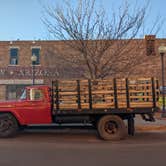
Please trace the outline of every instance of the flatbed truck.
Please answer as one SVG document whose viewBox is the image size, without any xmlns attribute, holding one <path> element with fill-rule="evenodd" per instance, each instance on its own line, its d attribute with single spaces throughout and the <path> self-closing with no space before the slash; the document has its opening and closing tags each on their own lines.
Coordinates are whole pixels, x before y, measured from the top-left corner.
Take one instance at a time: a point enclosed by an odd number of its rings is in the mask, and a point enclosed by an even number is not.
<svg viewBox="0 0 166 166">
<path fill-rule="evenodd" d="M 100 137 L 105 140 L 117 140 L 124 139 L 127 134 L 134 135 L 135 130 L 134 121 L 135 115 L 140 114 L 145 121 L 155 121 L 153 114 L 158 110 L 157 104 L 159 96 L 159 84 L 157 79 L 153 78 L 113 78 L 115 79 L 97 80 L 56 80 L 52 82 L 52 87 L 41 85 L 30 86 L 26 87 L 20 99 L 16 101 L 8 101 L 0 102 L 0 137 L 3 138 L 15 136 L 20 130 L 25 128 L 28 126 L 48 126 L 54 124 L 61 126 L 63 124 L 77 125 L 82 124 L 90 124 L 97 130 Z M 123 122 L 127 120 L 127 125 Z"/>
</svg>

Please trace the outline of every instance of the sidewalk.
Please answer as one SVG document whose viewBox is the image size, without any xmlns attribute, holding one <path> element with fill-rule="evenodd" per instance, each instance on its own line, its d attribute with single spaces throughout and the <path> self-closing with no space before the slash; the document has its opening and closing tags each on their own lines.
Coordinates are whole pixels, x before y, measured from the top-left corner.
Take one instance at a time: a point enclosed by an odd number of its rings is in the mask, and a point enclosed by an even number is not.
<svg viewBox="0 0 166 166">
<path fill-rule="evenodd" d="M 159 131 L 166 131 L 166 118 L 161 118 L 161 113 L 156 113 L 155 116 L 155 122 L 151 122 L 145 121 L 140 117 L 142 116 L 136 116 L 135 121 L 136 130 L 143 131 L 147 131 L 145 130 L 152 131 L 156 130 Z"/>
</svg>

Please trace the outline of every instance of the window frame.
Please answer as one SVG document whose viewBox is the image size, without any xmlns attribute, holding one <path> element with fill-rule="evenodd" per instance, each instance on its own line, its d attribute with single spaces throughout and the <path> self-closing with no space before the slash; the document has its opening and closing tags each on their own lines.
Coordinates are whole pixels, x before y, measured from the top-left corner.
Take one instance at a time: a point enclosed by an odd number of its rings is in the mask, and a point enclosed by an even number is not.
<svg viewBox="0 0 166 166">
<path fill-rule="evenodd" d="M 31 62 L 31 65 L 41 65 L 41 47 L 38 46 L 34 47 L 36 46 L 32 47 L 31 48 L 31 56 L 35 55 L 37 57 L 37 61 L 35 62 Z M 33 50 L 39 50 L 38 53 L 33 52 Z"/>
<path fill-rule="evenodd" d="M 44 94 L 43 90 L 41 89 L 32 88 L 28 90 L 30 91 L 28 93 L 30 94 L 28 95 L 29 101 L 43 101 L 45 97 Z M 35 96 L 36 94 L 34 93 L 38 92 L 41 94 L 41 98 L 37 98 L 36 100 Z M 40 91 L 41 92 L 39 92 L 39 91 Z"/>
<path fill-rule="evenodd" d="M 19 64 L 19 47 L 10 47 L 9 52 L 9 65 L 16 66 Z M 16 54 L 17 55 L 13 55 L 11 54 L 15 54 L 15 53 L 12 53 L 12 50 L 17 50 L 16 53 Z M 14 63 L 11 62 L 15 62 L 11 60 L 16 60 L 16 62 Z"/>
</svg>

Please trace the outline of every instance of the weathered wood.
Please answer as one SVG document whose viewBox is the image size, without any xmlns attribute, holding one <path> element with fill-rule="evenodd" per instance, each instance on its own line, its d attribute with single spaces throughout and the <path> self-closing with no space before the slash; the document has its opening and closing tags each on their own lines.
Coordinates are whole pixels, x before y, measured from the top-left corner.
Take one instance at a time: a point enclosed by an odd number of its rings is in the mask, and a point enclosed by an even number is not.
<svg viewBox="0 0 166 166">
<path fill-rule="evenodd" d="M 77 91 L 73 92 L 59 92 L 59 95 L 77 95 Z"/>
<path fill-rule="evenodd" d="M 156 102 L 159 91 L 159 87 L 158 82 L 156 79 L 148 78 L 143 78 L 133 79 L 127 78 L 129 79 L 116 79 L 116 83 L 114 79 L 102 80 L 66 80 L 62 80 L 58 81 L 58 88 L 56 82 L 52 85 L 54 90 L 53 93 L 54 98 L 52 99 L 59 105 L 59 109 L 76 108 L 80 109 L 84 109 L 111 108 L 120 108 L 135 107 L 133 108 L 142 107 L 154 107 L 154 101 Z M 58 100 L 57 97 L 57 91 L 58 93 Z M 116 85 L 116 90 L 114 89 Z"/>
</svg>

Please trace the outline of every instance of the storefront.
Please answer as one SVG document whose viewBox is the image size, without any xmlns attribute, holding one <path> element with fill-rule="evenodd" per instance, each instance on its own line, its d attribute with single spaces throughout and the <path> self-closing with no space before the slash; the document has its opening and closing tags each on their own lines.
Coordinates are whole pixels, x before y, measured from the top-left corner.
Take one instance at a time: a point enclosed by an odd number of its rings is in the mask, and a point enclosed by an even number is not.
<svg viewBox="0 0 166 166">
<path fill-rule="evenodd" d="M 31 67 L 8 67 L 6 68 L 0 68 L 0 100 L 11 100 L 18 99 L 21 95 L 23 91 L 23 89 L 27 86 L 32 85 L 32 78 L 34 77 L 35 79 L 35 85 L 38 85 L 49 84 L 50 81 L 51 83 L 51 80 L 57 78 L 57 73 L 55 69 L 54 68 L 50 68 L 36 67 L 35 69 L 34 76 L 33 76 L 32 72 L 33 72 Z"/>
</svg>

